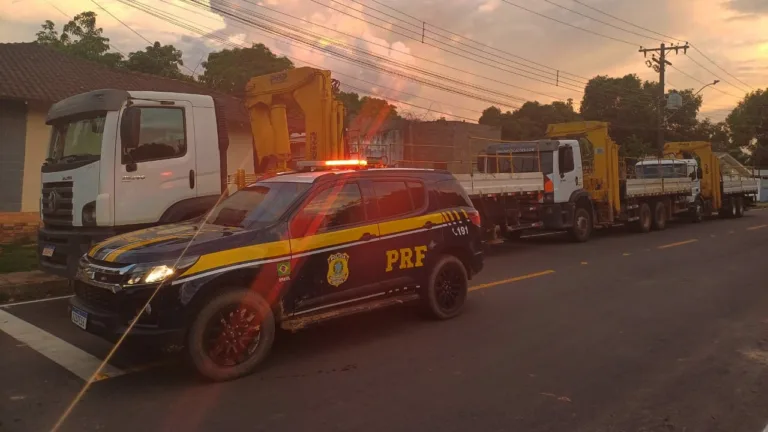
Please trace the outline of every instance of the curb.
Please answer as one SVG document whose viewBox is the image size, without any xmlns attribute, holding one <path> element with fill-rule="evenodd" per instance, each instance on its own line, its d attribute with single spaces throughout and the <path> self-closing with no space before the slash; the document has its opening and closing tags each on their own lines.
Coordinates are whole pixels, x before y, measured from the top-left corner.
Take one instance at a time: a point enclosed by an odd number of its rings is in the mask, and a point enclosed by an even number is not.
<svg viewBox="0 0 768 432">
<path fill-rule="evenodd" d="M 23 284 L 0 286 L 0 305 L 7 303 L 42 299 L 50 297 L 61 296 L 73 294 L 73 290 L 69 285 L 69 281 L 65 279 L 53 280 Z"/>
</svg>

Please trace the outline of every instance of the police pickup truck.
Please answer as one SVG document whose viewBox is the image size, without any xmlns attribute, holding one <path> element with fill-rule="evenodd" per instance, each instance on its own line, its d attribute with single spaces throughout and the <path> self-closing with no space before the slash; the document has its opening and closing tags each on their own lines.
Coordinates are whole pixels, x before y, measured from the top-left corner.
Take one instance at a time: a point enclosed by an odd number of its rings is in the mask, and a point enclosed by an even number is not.
<svg viewBox="0 0 768 432">
<path fill-rule="evenodd" d="M 367 168 L 363 161 L 306 163 L 303 170 L 266 177 L 220 201 L 206 216 L 186 222 L 162 226 L 113 237 L 96 245 L 80 259 L 70 311 L 72 322 L 83 329 L 114 341 L 126 335 L 181 347 L 196 370 L 211 380 L 228 380 L 250 373 L 269 353 L 278 326 L 291 331 L 325 320 L 419 299 L 427 311 L 437 319 L 450 319 L 460 314 L 468 292 L 468 280 L 483 267 L 479 214 L 456 179 L 448 171 L 415 169 Z"/>
</svg>

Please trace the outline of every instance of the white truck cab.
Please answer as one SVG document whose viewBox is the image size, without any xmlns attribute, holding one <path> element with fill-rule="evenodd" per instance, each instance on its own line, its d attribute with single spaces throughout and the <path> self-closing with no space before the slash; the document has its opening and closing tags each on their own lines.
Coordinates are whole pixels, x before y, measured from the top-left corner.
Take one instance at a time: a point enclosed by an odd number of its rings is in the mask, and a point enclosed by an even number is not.
<svg viewBox="0 0 768 432">
<path fill-rule="evenodd" d="M 669 159 L 648 158 L 635 164 L 635 174 L 638 179 L 680 178 L 691 178 L 691 193 L 687 200 L 691 204 L 701 192 L 701 175 L 698 163 L 696 159 Z"/>
<path fill-rule="evenodd" d="M 202 214 L 213 206 L 226 185 L 226 151 L 228 143 L 222 111 L 212 97 L 204 95 L 110 89 L 94 91 L 74 96 L 54 104 L 48 113 L 47 122 L 52 128 L 48 157 L 41 169 L 41 226 L 38 245 L 41 269 L 67 277 L 74 276 L 78 259 L 95 243 L 111 236 L 149 226 L 185 220 Z"/>
</svg>

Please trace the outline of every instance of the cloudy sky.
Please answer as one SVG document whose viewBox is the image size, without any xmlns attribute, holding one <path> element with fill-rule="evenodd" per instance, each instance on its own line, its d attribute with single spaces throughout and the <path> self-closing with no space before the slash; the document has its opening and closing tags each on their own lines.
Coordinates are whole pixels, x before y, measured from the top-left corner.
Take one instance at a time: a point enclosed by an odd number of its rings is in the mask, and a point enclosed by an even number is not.
<svg viewBox="0 0 768 432">
<path fill-rule="evenodd" d="M 401 111 L 438 116 L 442 113 L 474 120 L 492 103 L 509 110 L 529 99 L 545 103 L 572 98 L 578 104 L 585 81 L 598 74 L 616 76 L 634 72 L 644 79 L 658 79 L 658 75 L 647 67 L 639 46 L 656 47 L 662 42 L 688 41 L 700 50 L 669 57 L 675 69 L 667 70 L 668 88 L 698 88 L 719 78 L 721 82 L 704 90 L 702 115 L 721 121 L 747 91 L 768 86 L 768 0 L 456 0 L 95 0 L 0 0 L 0 42 L 31 41 L 43 20 L 52 19 L 60 30 L 67 18 L 89 9 L 99 13 L 98 22 L 116 50 L 126 53 L 146 47 L 144 38 L 183 49 L 185 66 L 200 73 L 199 63 L 210 51 L 259 41 L 300 66 L 308 64 L 332 70 L 344 89 L 376 94 L 397 102 Z M 262 26 L 258 28 L 208 9 L 212 4 Z M 144 6 L 167 17 L 162 20 L 130 5 Z M 342 60 L 323 51 L 330 49 L 347 57 Z M 286 37 L 288 33 L 314 47 Z M 170 22 L 169 18 L 184 24 L 185 29 Z M 99 7 L 119 18 L 124 25 Z"/>
</svg>

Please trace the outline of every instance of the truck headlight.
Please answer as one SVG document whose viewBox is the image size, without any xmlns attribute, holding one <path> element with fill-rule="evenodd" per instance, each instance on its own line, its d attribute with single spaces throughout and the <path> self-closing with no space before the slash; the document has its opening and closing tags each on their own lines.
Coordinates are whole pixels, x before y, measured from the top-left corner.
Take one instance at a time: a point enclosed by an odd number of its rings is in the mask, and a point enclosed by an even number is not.
<svg viewBox="0 0 768 432">
<path fill-rule="evenodd" d="M 143 264 L 139 264 L 130 271 L 128 280 L 125 284 L 131 285 L 156 284 L 167 280 L 189 268 L 198 260 L 199 256 L 183 257 L 178 262 L 171 260 L 159 262 Z"/>
</svg>

